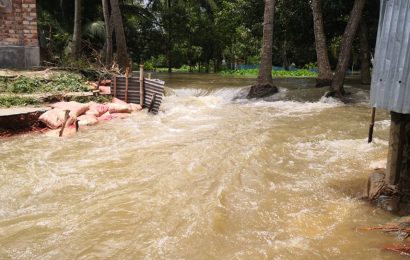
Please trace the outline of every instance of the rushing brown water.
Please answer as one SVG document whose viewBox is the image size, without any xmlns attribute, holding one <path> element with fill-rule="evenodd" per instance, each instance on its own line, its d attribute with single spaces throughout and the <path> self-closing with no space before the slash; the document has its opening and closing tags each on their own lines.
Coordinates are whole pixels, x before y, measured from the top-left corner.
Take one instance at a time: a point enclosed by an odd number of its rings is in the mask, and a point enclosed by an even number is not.
<svg viewBox="0 0 410 260">
<path fill-rule="evenodd" d="M 389 121 L 386 113 L 377 116 L 374 144 L 366 144 L 369 116 L 368 91 L 353 86 L 347 89 L 353 93 L 352 103 L 345 105 L 330 99 L 319 100 L 324 90 L 311 88 L 312 80 L 280 80 L 281 93 L 267 101 L 243 99 L 244 87 L 254 80 L 204 75 L 175 75 L 171 77 L 163 77 L 171 88 L 159 115 L 136 114 L 132 118 L 103 124 L 81 131 L 76 137 L 60 139 L 39 135 L 29 135 L 0 141 L 0 259 L 93 259 L 97 258 L 132 259 L 393 259 L 399 256 L 380 250 L 385 243 L 399 242 L 393 237 L 374 232 L 360 232 L 355 228 L 381 224 L 393 217 L 358 200 L 362 192 L 370 169 L 384 166 L 385 162 Z"/>
</svg>

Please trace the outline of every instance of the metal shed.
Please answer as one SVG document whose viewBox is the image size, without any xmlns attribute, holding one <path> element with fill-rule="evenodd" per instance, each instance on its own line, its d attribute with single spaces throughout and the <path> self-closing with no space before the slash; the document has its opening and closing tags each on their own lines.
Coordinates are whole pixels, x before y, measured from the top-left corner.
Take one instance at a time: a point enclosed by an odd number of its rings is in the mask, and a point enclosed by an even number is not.
<svg viewBox="0 0 410 260">
<path fill-rule="evenodd" d="M 380 19 L 379 23 L 372 80 L 371 87 L 371 106 L 404 114 L 410 114 L 410 0 L 381 0 Z"/>
</svg>

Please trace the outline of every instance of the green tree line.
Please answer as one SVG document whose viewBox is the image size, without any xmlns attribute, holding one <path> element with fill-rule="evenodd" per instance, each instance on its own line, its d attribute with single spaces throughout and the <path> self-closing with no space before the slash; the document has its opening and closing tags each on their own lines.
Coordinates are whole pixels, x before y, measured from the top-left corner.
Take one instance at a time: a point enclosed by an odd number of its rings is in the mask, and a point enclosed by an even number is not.
<svg viewBox="0 0 410 260">
<path fill-rule="evenodd" d="M 129 58 L 135 63 L 144 63 L 149 69 L 158 68 L 166 68 L 170 72 L 175 68 L 183 67 L 190 71 L 216 72 L 222 69 L 235 69 L 240 64 L 260 64 L 262 54 L 265 3 L 271 1 L 273 5 L 273 27 L 271 51 L 272 64 L 288 69 L 291 65 L 302 68 L 319 67 L 318 85 L 332 85 L 334 89 L 341 89 L 340 82 L 348 68 L 353 67 L 358 70 L 361 66 L 367 72 L 370 68 L 369 61 L 373 51 L 377 32 L 378 10 L 379 1 L 353 0 L 190 0 L 84 0 L 66 1 L 38 0 L 38 9 L 41 45 L 43 61 L 55 64 L 90 62 L 104 65 L 108 67 L 112 66 L 113 62 L 121 68 L 128 66 Z M 369 83 L 369 76 L 363 74 L 362 83 Z M 334 77 L 331 70 L 335 71 Z"/>
</svg>

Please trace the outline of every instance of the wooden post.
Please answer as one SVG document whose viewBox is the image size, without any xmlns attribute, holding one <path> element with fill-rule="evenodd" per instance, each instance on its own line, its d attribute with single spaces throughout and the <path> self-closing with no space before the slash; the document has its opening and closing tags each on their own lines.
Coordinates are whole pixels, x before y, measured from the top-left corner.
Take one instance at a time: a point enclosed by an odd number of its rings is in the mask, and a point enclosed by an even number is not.
<svg viewBox="0 0 410 260">
<path fill-rule="evenodd" d="M 129 68 L 130 70 L 129 66 L 126 70 L 125 75 L 126 79 L 126 83 L 125 96 L 125 102 L 129 103 L 128 102 L 128 98 L 129 82 Z"/>
<path fill-rule="evenodd" d="M 401 119 L 401 114 L 393 112 L 391 112 L 391 121 L 389 141 L 388 154 L 387 166 L 386 173 L 386 181 L 388 184 L 395 185 L 397 184 L 400 174 L 400 169 L 399 169 L 401 153 L 401 146 L 400 141 L 402 133 Z"/>
<path fill-rule="evenodd" d="M 114 76 L 114 97 L 117 97 L 117 76 Z"/>
<path fill-rule="evenodd" d="M 144 106 L 144 101 L 145 97 L 144 88 L 144 65 L 140 65 L 140 104 L 143 108 Z"/>
<path fill-rule="evenodd" d="M 64 130 L 66 126 L 66 124 L 70 116 L 69 117 L 70 110 L 65 110 L 65 115 L 64 124 L 63 122 L 62 127 L 59 133 L 59 137 L 62 137 Z"/>
<path fill-rule="evenodd" d="M 152 112 L 150 111 L 152 110 L 155 103 L 156 94 L 154 93 L 151 98 L 148 110 L 148 112 Z"/>
<path fill-rule="evenodd" d="M 373 139 L 373 133 L 375 121 L 376 110 L 375 106 L 374 108 L 372 108 L 371 120 L 369 128 L 368 141 L 368 143 L 371 143 Z"/>
<path fill-rule="evenodd" d="M 385 180 L 387 184 L 395 185 L 403 198 L 403 195 L 406 201 L 410 201 L 410 114 L 402 114 L 394 112 L 391 112 L 391 119 L 390 138 L 389 142 L 387 163 L 386 176 Z"/>
</svg>

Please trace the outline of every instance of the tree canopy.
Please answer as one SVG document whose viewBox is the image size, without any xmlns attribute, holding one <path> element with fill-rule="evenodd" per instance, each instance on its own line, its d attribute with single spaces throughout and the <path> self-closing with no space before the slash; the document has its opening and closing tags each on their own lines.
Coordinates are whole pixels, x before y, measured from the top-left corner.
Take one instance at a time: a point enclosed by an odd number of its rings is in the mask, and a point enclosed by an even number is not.
<svg viewBox="0 0 410 260">
<path fill-rule="evenodd" d="M 235 69 L 240 64 L 260 64 L 263 24 L 264 1 L 260 0 L 117 0 L 120 8 L 129 58 L 135 63 L 144 63 L 148 69 L 161 67 L 170 69 L 183 67 L 192 71 L 217 71 L 221 69 Z M 275 6 L 272 64 L 286 68 L 293 66 L 299 67 L 316 67 L 317 62 L 311 0 L 277 0 Z M 74 31 L 75 6 L 73 1 L 38 0 L 39 27 L 43 61 L 59 64 L 67 62 L 72 55 L 71 43 Z M 81 53 L 83 58 L 93 62 L 103 62 L 107 33 L 102 0 L 82 1 L 81 42 Z M 323 20 L 331 69 L 336 67 L 342 38 L 354 0 L 321 0 Z M 370 52 L 374 50 L 377 26 L 378 4 L 373 1 L 367 1 L 364 11 L 363 18 L 368 28 Z M 360 68 L 358 60 L 360 49 L 360 42 L 357 37 L 353 44 L 351 65 Z M 118 38 L 112 37 L 114 49 L 119 45 Z M 110 5 L 109 10 L 111 17 L 114 9 Z M 111 32 L 116 35 L 114 27 Z M 115 21 L 111 18 L 112 27 Z"/>
</svg>

